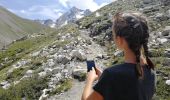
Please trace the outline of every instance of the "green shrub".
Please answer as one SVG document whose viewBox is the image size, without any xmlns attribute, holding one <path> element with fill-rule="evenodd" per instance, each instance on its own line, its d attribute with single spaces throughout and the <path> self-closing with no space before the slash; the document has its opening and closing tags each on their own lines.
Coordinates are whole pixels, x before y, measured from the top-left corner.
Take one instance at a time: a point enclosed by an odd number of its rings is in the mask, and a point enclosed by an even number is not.
<svg viewBox="0 0 170 100">
<path fill-rule="evenodd" d="M 156 91 L 156 95 L 161 99 L 158 100 L 170 100 L 170 86 L 169 86 L 165 84 L 165 80 L 164 80 L 160 77 L 158 77 L 157 87 Z"/>
<path fill-rule="evenodd" d="M 64 92 L 68 90 L 72 87 L 72 80 L 68 79 L 63 79 L 65 80 L 62 80 L 58 83 L 56 87 L 50 94 L 51 95 L 60 94 L 58 93 Z"/>
<path fill-rule="evenodd" d="M 17 69 L 16 69 L 8 75 L 7 76 L 6 80 L 11 81 L 15 81 L 13 80 L 20 79 L 23 75 L 24 77 L 24 75 L 26 71 L 27 70 L 23 68 L 19 68 Z"/>
<path fill-rule="evenodd" d="M 46 88 L 47 88 L 48 84 L 47 86 L 47 78 L 43 78 L 33 77 L 31 78 L 30 78 L 23 80 L 19 83 L 16 85 L 12 85 L 9 89 L 5 90 L 4 90 L 0 88 L 0 100 L 21 100 L 22 97 L 23 99 L 23 97 L 27 99 L 25 100 L 36 100 L 40 97 L 42 93 L 41 91 Z"/>
</svg>

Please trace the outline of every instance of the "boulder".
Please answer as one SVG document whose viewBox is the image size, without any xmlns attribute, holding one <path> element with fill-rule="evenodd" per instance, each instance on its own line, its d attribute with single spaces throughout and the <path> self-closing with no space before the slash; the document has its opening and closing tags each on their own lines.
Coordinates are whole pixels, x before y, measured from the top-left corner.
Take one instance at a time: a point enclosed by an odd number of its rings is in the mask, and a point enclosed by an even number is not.
<svg viewBox="0 0 170 100">
<path fill-rule="evenodd" d="M 72 50 L 72 52 L 70 54 L 71 58 L 77 58 L 82 61 L 85 61 L 87 58 L 85 54 L 82 50 Z"/>
<path fill-rule="evenodd" d="M 43 100 L 47 99 L 48 95 L 47 92 L 51 91 L 48 89 L 44 89 L 42 94 L 39 98 L 39 100 Z"/>
<path fill-rule="evenodd" d="M 28 77 L 31 77 L 33 73 L 33 70 L 28 70 L 26 73 L 27 78 Z"/>
<path fill-rule="evenodd" d="M 145 4 L 148 4 L 153 2 L 153 0 L 143 0 L 144 5 Z"/>
<path fill-rule="evenodd" d="M 163 62 L 163 66 L 169 66 L 170 64 L 170 58 L 166 58 Z"/>
<path fill-rule="evenodd" d="M 95 57 L 99 59 L 103 59 L 105 57 L 101 54 L 99 54 Z"/>
<path fill-rule="evenodd" d="M 47 63 L 48 61 L 48 66 L 51 67 L 52 67 L 56 64 L 55 63 L 53 59 L 48 59 Z"/>
<path fill-rule="evenodd" d="M 166 38 L 157 38 L 157 41 L 162 44 L 166 43 L 167 41 L 168 43 L 168 39 Z"/>
<path fill-rule="evenodd" d="M 39 77 L 45 77 L 47 73 L 45 72 L 42 72 L 38 73 Z"/>
<path fill-rule="evenodd" d="M 60 72 L 61 72 L 62 69 L 58 67 L 57 67 L 53 69 L 52 70 L 52 74 L 56 74 Z"/>
<path fill-rule="evenodd" d="M 166 57 L 170 58 L 170 49 L 165 49 L 165 57 Z"/>
<path fill-rule="evenodd" d="M 124 56 L 123 51 L 117 50 L 114 54 L 114 56 L 119 57 L 123 56 L 123 54 Z"/>
<path fill-rule="evenodd" d="M 169 36 L 170 34 L 170 26 L 166 26 L 162 33 L 162 36 Z"/>
<path fill-rule="evenodd" d="M 59 56 L 55 56 L 55 59 L 57 63 L 66 64 L 71 60 L 71 58 L 64 55 L 57 55 Z"/>
<path fill-rule="evenodd" d="M 34 57 L 39 55 L 40 53 L 40 51 L 38 51 L 33 53 L 32 52 L 31 56 Z"/>
<path fill-rule="evenodd" d="M 165 83 L 170 86 L 170 80 L 166 80 L 166 82 Z"/>
<path fill-rule="evenodd" d="M 159 21 L 164 21 L 169 19 L 167 15 L 166 17 L 166 14 L 160 13 L 158 13 L 155 15 L 155 19 Z"/>
<path fill-rule="evenodd" d="M 87 69 L 74 69 L 72 73 L 73 77 L 74 78 L 79 80 L 80 81 L 85 81 L 86 77 Z"/>
<path fill-rule="evenodd" d="M 8 81 L 4 81 L 0 83 L 0 85 L 1 85 L 3 89 L 8 89 L 11 85 Z"/>
</svg>

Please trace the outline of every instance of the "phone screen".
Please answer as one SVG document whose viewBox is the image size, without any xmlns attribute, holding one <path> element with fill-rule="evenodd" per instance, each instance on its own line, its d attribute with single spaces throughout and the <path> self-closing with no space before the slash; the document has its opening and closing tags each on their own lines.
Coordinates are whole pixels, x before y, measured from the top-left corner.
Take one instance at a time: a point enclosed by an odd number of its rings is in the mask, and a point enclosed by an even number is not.
<svg viewBox="0 0 170 100">
<path fill-rule="evenodd" d="M 87 72 L 88 72 L 93 69 L 91 68 L 94 67 L 95 69 L 95 64 L 94 60 L 88 60 L 86 61 L 87 65 Z"/>
</svg>

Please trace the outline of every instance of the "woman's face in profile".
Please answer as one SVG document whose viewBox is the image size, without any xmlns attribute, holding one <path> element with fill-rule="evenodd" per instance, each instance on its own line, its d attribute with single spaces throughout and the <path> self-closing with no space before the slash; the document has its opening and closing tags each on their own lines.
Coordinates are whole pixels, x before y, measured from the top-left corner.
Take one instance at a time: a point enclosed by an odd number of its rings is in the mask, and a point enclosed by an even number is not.
<svg viewBox="0 0 170 100">
<path fill-rule="evenodd" d="M 119 36 L 116 36 L 116 34 L 114 30 L 115 29 L 112 30 L 113 40 L 117 48 L 121 50 L 123 49 L 123 46 L 122 42 L 123 40 L 121 39 L 124 39 Z"/>
<path fill-rule="evenodd" d="M 114 29 L 112 30 L 113 40 L 117 47 L 118 47 L 119 43 L 118 45 L 118 40 L 116 35 Z"/>
</svg>

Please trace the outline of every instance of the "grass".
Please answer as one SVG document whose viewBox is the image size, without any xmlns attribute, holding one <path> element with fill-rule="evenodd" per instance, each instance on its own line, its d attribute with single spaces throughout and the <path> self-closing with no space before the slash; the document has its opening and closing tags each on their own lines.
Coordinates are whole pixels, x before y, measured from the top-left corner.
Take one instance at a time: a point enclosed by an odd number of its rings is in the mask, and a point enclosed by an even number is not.
<svg viewBox="0 0 170 100">
<path fill-rule="evenodd" d="M 54 95 L 59 94 L 59 93 L 64 92 L 68 90 L 72 87 L 72 80 L 70 79 L 66 79 L 62 80 L 58 83 L 56 87 L 50 94 L 50 95 Z"/>
<path fill-rule="evenodd" d="M 43 78 L 34 77 L 30 78 L 24 80 L 16 85 L 12 85 L 9 89 L 5 90 L 1 88 L 0 89 L 0 100 L 21 100 L 22 98 L 26 98 L 26 100 L 36 100 L 40 97 L 41 93 L 42 90 L 46 88 L 47 88 L 47 78 Z"/>
<path fill-rule="evenodd" d="M 5 78 L 6 76 L 4 73 L 10 69 L 12 64 L 13 64 L 22 58 L 27 57 L 28 54 L 32 52 L 40 49 L 43 48 L 43 47 L 53 43 L 56 39 L 58 37 L 58 33 L 64 33 L 62 34 L 70 33 L 76 36 L 77 36 L 78 32 L 79 32 L 77 28 L 73 25 L 66 25 L 66 26 L 60 29 L 56 30 L 45 30 L 46 32 L 50 31 L 51 33 L 38 37 L 27 39 L 22 41 L 18 41 L 10 45 L 6 51 L 1 51 L 0 54 L 0 62 L 2 66 L 0 68 L 0 81 L 4 80 L 4 76 Z M 71 41 L 71 40 L 69 41 L 62 41 L 64 42 L 57 41 L 56 44 L 60 46 L 63 46 Z M 37 61 L 33 62 L 35 65 L 37 64 L 41 65 L 40 62 L 35 62 Z M 7 59 L 7 61 L 4 60 Z"/>
<path fill-rule="evenodd" d="M 159 99 L 160 100 L 170 100 L 170 86 L 169 86 L 165 84 L 165 79 L 164 81 L 162 77 L 157 77 L 157 85 L 156 94 Z"/>
</svg>

